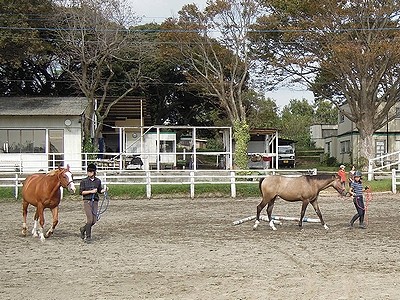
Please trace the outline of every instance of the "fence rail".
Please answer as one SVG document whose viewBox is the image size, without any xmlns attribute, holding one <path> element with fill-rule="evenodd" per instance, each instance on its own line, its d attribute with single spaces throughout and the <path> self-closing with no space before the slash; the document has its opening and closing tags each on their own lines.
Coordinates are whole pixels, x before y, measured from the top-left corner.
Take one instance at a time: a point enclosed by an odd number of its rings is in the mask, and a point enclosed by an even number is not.
<svg viewBox="0 0 400 300">
<path fill-rule="evenodd" d="M 400 170 L 400 151 L 396 151 L 398 152 L 388 153 L 369 160 L 368 169 L 368 179 L 369 181 L 373 180 L 375 173 L 380 172 L 384 170 L 388 171 L 394 168 L 394 167 Z"/>
<path fill-rule="evenodd" d="M 190 170 L 165 170 L 161 171 L 151 170 L 141 170 L 118 173 L 108 173 L 104 171 L 98 172 L 97 176 L 101 179 L 103 184 L 107 186 L 118 185 L 146 185 L 146 198 L 152 198 L 152 186 L 159 185 L 180 184 L 189 186 L 190 196 L 192 199 L 195 197 L 196 185 L 203 184 L 230 184 L 231 198 L 236 198 L 236 185 L 246 183 L 258 183 L 259 179 L 267 175 L 275 174 L 279 174 L 291 176 L 298 176 L 306 174 L 317 174 L 317 169 L 291 170 L 285 170 L 267 169 L 265 170 L 234 170 L 230 171 L 222 170 L 201 170 L 196 171 Z M 0 187 L 10 187 L 14 188 L 14 195 L 17 200 L 20 188 L 27 175 L 18 173 L 14 174 L 0 172 Z M 86 175 L 83 173 L 74 173 L 74 180 L 77 184 Z"/>
</svg>

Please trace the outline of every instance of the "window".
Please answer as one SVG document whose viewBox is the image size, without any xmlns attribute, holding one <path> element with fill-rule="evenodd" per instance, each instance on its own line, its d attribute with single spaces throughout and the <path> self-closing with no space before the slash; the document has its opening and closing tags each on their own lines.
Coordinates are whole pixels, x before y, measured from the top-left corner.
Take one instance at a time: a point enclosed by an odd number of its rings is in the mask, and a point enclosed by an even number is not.
<svg viewBox="0 0 400 300">
<path fill-rule="evenodd" d="M 400 117 L 400 107 L 396 107 L 396 118 L 399 119 Z"/>
<path fill-rule="evenodd" d="M 49 152 L 52 153 L 63 153 L 64 151 L 63 132 L 63 130 L 49 130 Z"/>
<path fill-rule="evenodd" d="M 350 153 L 350 140 L 348 140 L 340 142 L 340 152 L 341 154 Z"/>
<path fill-rule="evenodd" d="M 331 155 L 331 142 L 327 142 L 326 144 L 325 142 L 325 153 L 328 153 L 330 157 Z"/>
<path fill-rule="evenodd" d="M 375 143 L 375 151 L 376 155 L 380 156 L 381 155 L 385 154 L 386 152 L 386 141 L 384 140 L 376 140 Z"/>
<path fill-rule="evenodd" d="M 174 141 L 172 141 L 160 140 L 160 152 L 164 152 L 162 153 L 169 152 L 173 152 L 174 150 Z"/>
<path fill-rule="evenodd" d="M 0 131 L 0 142 L 2 147 L 2 152 L 13 153 L 45 153 L 45 129 L 5 129 Z"/>
<path fill-rule="evenodd" d="M 339 123 L 343 123 L 345 119 L 345 118 L 344 114 L 340 113 L 339 116 Z"/>
</svg>

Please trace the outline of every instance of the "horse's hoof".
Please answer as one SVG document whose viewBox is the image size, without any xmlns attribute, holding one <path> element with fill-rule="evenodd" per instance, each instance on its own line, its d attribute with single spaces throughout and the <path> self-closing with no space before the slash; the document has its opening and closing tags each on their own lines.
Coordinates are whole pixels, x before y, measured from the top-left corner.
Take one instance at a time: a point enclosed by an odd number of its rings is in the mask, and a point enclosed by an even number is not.
<svg viewBox="0 0 400 300">
<path fill-rule="evenodd" d="M 325 223 L 324 225 L 324 229 L 328 231 L 329 229 L 329 228 Z"/>
<path fill-rule="evenodd" d="M 254 226 L 253 225 L 253 230 L 256 230 L 258 226 L 260 223 L 260 221 L 258 220 L 256 220 Z"/>
</svg>

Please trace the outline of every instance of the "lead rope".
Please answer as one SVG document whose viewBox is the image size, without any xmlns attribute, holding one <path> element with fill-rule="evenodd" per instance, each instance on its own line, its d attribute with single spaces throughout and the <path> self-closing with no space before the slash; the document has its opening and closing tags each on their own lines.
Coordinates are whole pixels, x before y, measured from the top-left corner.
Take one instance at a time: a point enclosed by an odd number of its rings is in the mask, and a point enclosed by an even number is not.
<svg viewBox="0 0 400 300">
<path fill-rule="evenodd" d="M 103 196 L 100 206 L 96 215 L 97 221 L 100 220 L 100 216 L 108 209 L 110 199 L 109 199 L 107 191 L 105 190 L 103 194 L 104 194 L 104 198 Z M 104 203 L 105 205 L 103 209 L 103 207 Z"/>
<path fill-rule="evenodd" d="M 95 216 L 97 221 L 100 220 L 101 215 L 108 209 L 110 199 L 109 201 L 109 199 L 107 191 L 105 190 L 103 194 L 104 194 L 103 200 L 102 198 L 99 208 L 98 206 L 98 209 L 96 213 L 94 210 L 94 204 L 93 206 L 94 200 L 94 195 L 96 194 L 92 194 L 91 201 L 92 214 Z M 104 203 L 105 205 L 103 209 L 103 207 Z"/>
<path fill-rule="evenodd" d="M 368 225 L 368 214 L 367 214 L 369 203 L 370 202 L 372 201 L 372 190 L 369 186 L 366 190 L 366 195 L 365 212 L 365 218 L 364 216 L 366 224 Z"/>
<path fill-rule="evenodd" d="M 372 201 L 372 191 L 370 187 L 369 187 L 365 189 L 365 199 L 364 208 L 359 205 L 358 200 L 356 200 L 355 204 L 356 204 L 358 208 L 365 211 L 364 216 L 365 223 L 368 225 L 368 213 L 367 215 L 368 210 L 369 202 Z"/>
</svg>

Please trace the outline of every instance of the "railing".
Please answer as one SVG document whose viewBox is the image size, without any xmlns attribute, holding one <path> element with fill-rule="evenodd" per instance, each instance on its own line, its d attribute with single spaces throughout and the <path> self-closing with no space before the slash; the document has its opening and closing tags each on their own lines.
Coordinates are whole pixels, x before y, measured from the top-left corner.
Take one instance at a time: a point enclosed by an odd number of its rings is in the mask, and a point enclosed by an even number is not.
<svg viewBox="0 0 400 300">
<path fill-rule="evenodd" d="M 400 185 L 400 171 L 395 169 L 392 169 L 392 191 L 393 193 L 397 193 L 397 185 Z"/>
<path fill-rule="evenodd" d="M 203 184 L 229 184 L 231 192 L 230 195 L 232 198 L 236 198 L 236 185 L 244 183 L 258 183 L 259 179 L 267 175 L 276 174 L 295 176 L 299 176 L 305 174 L 317 174 L 317 169 L 297 170 L 281 170 L 269 169 L 267 170 L 236 170 L 232 171 L 220 170 L 201 170 L 196 171 L 190 170 L 166 170 L 162 171 L 150 170 L 145 171 L 141 170 L 126 172 L 120 174 L 116 174 L 104 172 L 98 172 L 97 176 L 100 178 L 105 186 L 120 185 L 146 185 L 146 198 L 152 198 L 152 187 L 155 185 L 164 185 L 177 184 L 188 185 L 191 199 L 195 198 L 196 185 Z M 17 200 L 19 189 L 27 176 L 28 175 L 20 174 L 0 173 L 0 187 L 14 187 L 14 195 Z M 82 173 L 78 174 L 74 173 L 74 180 L 77 183 L 86 175 Z"/>
<path fill-rule="evenodd" d="M 394 167 L 400 170 L 400 151 L 399 151 L 391 153 L 385 154 L 369 160 L 368 171 L 368 179 L 369 181 L 373 180 L 375 172 L 381 171 L 385 169 L 388 171 L 392 169 Z"/>
<path fill-rule="evenodd" d="M 88 163 L 95 163 L 99 170 L 121 171 L 138 168 L 131 164 L 133 158 L 139 157 L 142 164 L 138 169 L 154 169 L 158 170 L 167 169 L 191 169 L 195 170 L 200 169 L 230 169 L 232 164 L 232 153 L 224 151 L 199 151 L 195 152 L 185 151 L 180 152 L 156 152 L 152 153 L 148 152 L 142 154 L 138 153 L 0 153 L 0 172 L 9 172 L 30 173 L 53 170 L 59 166 L 69 164 L 74 171 L 77 172 L 85 170 Z"/>
</svg>

